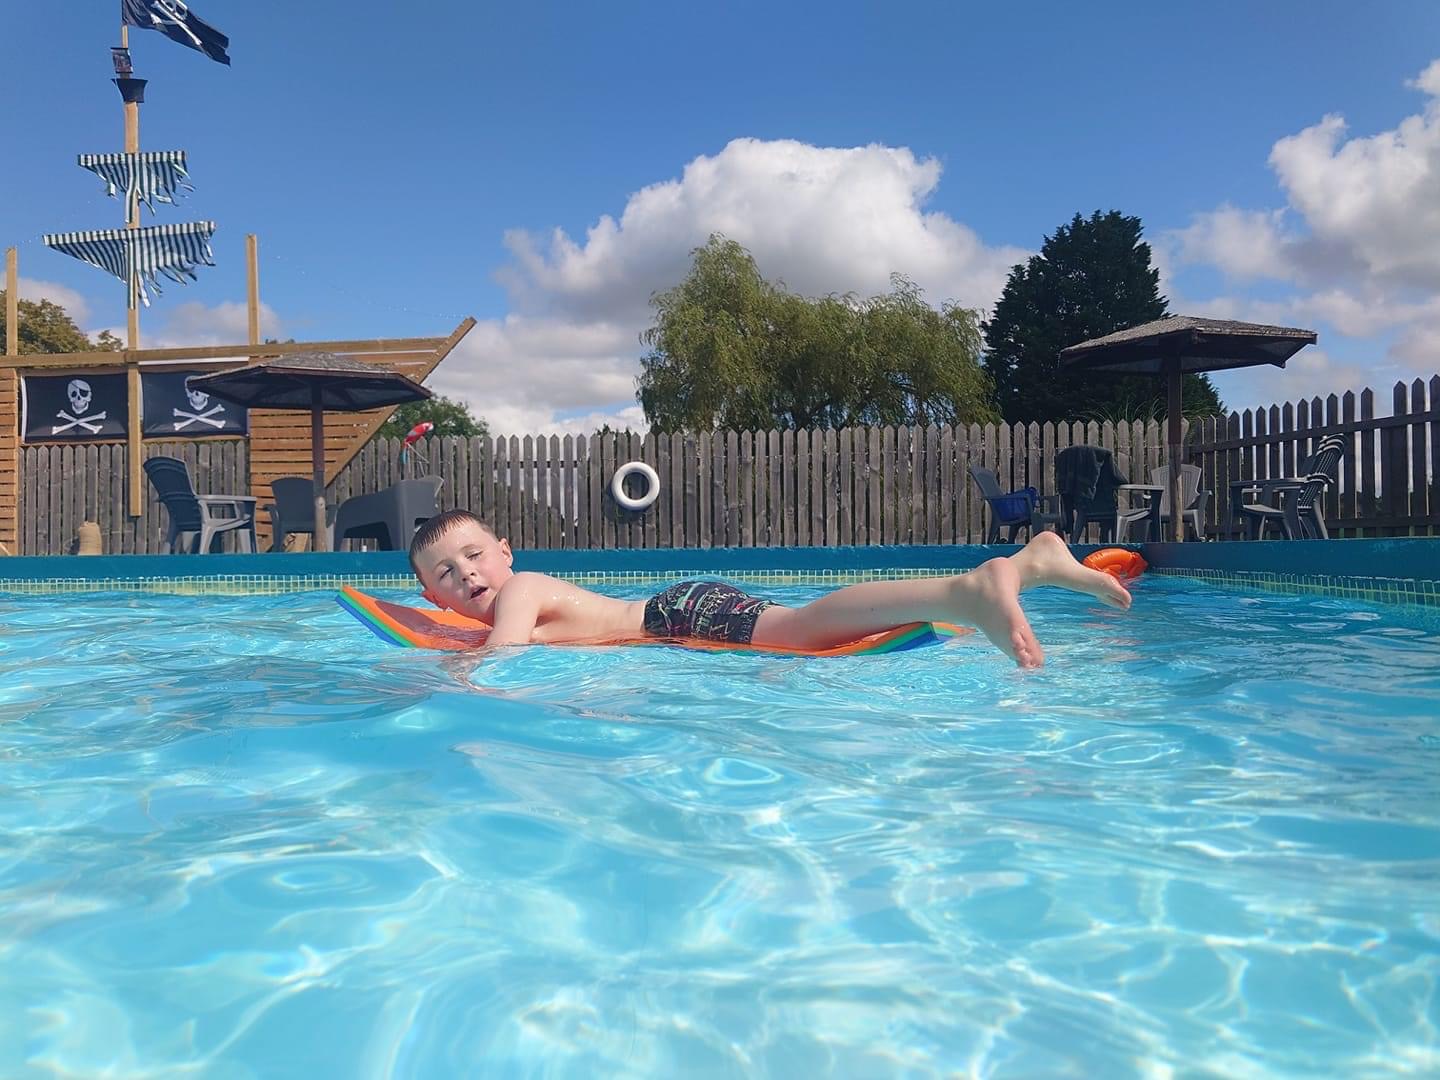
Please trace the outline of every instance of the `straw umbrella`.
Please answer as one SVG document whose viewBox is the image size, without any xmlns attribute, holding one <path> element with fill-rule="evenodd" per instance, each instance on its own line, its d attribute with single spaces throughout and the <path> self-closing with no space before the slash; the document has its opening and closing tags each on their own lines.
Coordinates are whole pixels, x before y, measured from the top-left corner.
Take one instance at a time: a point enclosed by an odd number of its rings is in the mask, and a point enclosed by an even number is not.
<svg viewBox="0 0 1440 1080">
<path fill-rule="evenodd" d="M 329 411 L 357 412 L 431 398 L 433 392 L 404 375 L 382 367 L 323 352 L 311 352 L 266 359 L 239 368 L 187 380 L 188 387 L 251 408 L 310 411 L 311 423 L 315 531 L 314 551 L 329 551 L 324 491 L 324 412 Z"/>
<path fill-rule="evenodd" d="M 1102 371 L 1165 376 L 1167 389 L 1169 486 L 1173 540 L 1183 541 L 1183 507 L 1179 507 L 1179 486 L 1182 420 L 1181 405 L 1183 375 L 1267 364 L 1282 367 L 1300 349 L 1318 340 L 1313 330 L 1189 316 L 1171 316 L 1067 347 L 1060 352 L 1061 366 L 1071 371 Z"/>
</svg>

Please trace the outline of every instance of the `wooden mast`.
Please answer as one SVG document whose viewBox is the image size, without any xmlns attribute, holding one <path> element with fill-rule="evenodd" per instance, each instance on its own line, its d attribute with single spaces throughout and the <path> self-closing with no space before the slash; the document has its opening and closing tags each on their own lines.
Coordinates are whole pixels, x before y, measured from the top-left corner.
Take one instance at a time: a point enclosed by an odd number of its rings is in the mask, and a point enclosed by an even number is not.
<svg viewBox="0 0 1440 1080">
<path fill-rule="evenodd" d="M 126 362 L 128 415 L 127 454 L 129 465 L 129 516 L 134 517 L 141 515 L 143 498 L 142 469 L 143 438 L 141 410 L 141 381 L 138 363 Z M 132 352 L 140 348 L 139 317 L 139 282 L 136 259 L 132 248 L 129 263 L 127 297 L 127 349 Z M 139 154 L 139 102 L 126 96 L 124 103 L 124 151 L 128 154 Z M 126 204 L 126 228 L 131 230 L 139 228 L 139 209 L 138 188 L 133 183 Z M 121 48 L 128 50 L 128 26 L 121 22 Z"/>
</svg>

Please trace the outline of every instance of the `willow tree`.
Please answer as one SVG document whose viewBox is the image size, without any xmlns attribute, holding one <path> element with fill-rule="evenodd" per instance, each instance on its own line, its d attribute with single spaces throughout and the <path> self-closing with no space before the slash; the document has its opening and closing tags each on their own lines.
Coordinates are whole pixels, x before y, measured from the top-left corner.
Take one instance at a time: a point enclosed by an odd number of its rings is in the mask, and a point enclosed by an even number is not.
<svg viewBox="0 0 1440 1080">
<path fill-rule="evenodd" d="M 642 358 L 637 397 L 650 424 L 657 430 L 808 428 L 876 424 L 983 422 L 993 419 L 988 383 L 979 363 L 980 337 L 977 313 L 951 304 L 932 308 L 914 283 L 895 274 L 890 292 L 862 300 L 850 294 L 807 299 L 763 278 L 748 250 L 717 234 L 694 252 L 691 271 L 679 285 L 651 297 L 656 320 L 641 338 L 650 351 Z"/>
</svg>

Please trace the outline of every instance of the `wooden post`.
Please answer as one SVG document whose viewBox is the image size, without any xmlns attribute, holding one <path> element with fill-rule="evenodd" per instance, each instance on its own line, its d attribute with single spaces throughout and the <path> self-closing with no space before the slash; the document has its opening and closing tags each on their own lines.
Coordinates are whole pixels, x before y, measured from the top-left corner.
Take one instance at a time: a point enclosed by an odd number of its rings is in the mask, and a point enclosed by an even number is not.
<svg viewBox="0 0 1440 1080">
<path fill-rule="evenodd" d="M 247 234 L 246 239 L 249 339 L 250 344 L 260 344 L 259 327 L 258 240 L 255 234 Z"/>
<path fill-rule="evenodd" d="M 6 261 L 6 334 L 5 355 L 10 356 L 18 355 L 18 255 L 16 247 L 7 248 Z"/>
<path fill-rule="evenodd" d="M 321 389 L 317 382 L 311 390 L 311 427 L 314 511 L 314 529 L 312 551 L 327 552 L 331 547 L 326 526 L 325 490 L 324 413 Z"/>
<path fill-rule="evenodd" d="M 143 498 L 142 459 L 143 450 L 140 407 L 141 381 L 138 363 L 126 358 L 128 414 L 127 453 L 129 465 L 129 516 L 137 518 L 141 514 Z M 139 279 L 132 259 L 128 274 L 127 321 L 127 350 L 134 351 L 140 349 L 139 316 Z M 139 153 L 139 103 L 127 100 L 124 104 L 124 149 L 126 153 Z M 139 228 L 139 201 L 137 190 L 126 199 L 126 229 Z M 128 27 L 121 23 L 121 46 L 128 49 Z"/>
<path fill-rule="evenodd" d="M 1171 512 L 1171 539 L 1176 542 L 1184 541 L 1184 508 L 1180 503 L 1180 456 L 1182 448 L 1182 404 L 1183 374 L 1177 359 L 1167 379 L 1168 445 L 1168 476 L 1169 504 Z"/>
</svg>

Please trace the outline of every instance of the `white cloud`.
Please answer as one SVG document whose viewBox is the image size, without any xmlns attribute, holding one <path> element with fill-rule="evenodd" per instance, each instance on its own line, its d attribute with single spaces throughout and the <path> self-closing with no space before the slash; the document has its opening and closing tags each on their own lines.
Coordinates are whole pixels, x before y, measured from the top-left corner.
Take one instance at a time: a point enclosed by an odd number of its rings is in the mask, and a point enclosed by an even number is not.
<svg viewBox="0 0 1440 1080">
<path fill-rule="evenodd" d="M 1242 280 L 1266 278 L 1287 279 L 1294 275 L 1287 246 L 1294 241 L 1283 232 L 1283 211 L 1250 211 L 1224 205 L 1219 209 L 1196 216 L 1189 227 L 1168 234 L 1162 246 L 1175 248 L 1175 259 L 1182 263 L 1203 263 L 1215 266 L 1228 276 Z"/>
<path fill-rule="evenodd" d="M 1247 405 L 1279 395 L 1286 399 L 1432 373 L 1440 364 L 1440 63 L 1438 59 L 1407 84 L 1427 95 L 1420 112 L 1402 119 L 1394 129 L 1363 137 L 1348 137 L 1345 119 L 1335 114 L 1275 143 L 1268 159 L 1287 202 L 1281 210 L 1245 210 L 1227 204 L 1195 217 L 1188 227 L 1164 234 L 1157 243 L 1178 276 L 1188 264 L 1214 267 L 1236 285 L 1264 279 L 1293 286 L 1289 295 L 1259 299 L 1236 295 L 1194 304 L 1178 300 L 1172 287 L 1172 310 L 1275 323 L 1327 327 L 1341 337 L 1371 344 L 1376 356 L 1370 365 L 1340 364 L 1316 349 L 1305 350 L 1282 373 L 1277 369 L 1217 378 L 1228 403 L 1243 391 Z"/>
<path fill-rule="evenodd" d="M 206 305 L 197 301 L 186 301 L 172 307 L 142 308 L 140 317 L 141 347 L 146 349 L 175 348 L 189 346 L 230 345 L 248 341 L 249 327 L 247 304 L 228 300 L 215 305 Z M 262 302 L 259 313 L 261 339 L 283 339 L 285 335 L 281 321 L 273 308 Z M 127 326 L 96 327 L 88 332 L 92 337 L 107 329 L 123 342 L 127 336 Z"/>
<path fill-rule="evenodd" d="M 924 207 L 942 177 L 940 162 L 892 147 L 824 148 L 789 140 L 736 139 L 714 156 L 700 156 L 685 166 L 680 177 L 648 186 L 631 196 L 618 218 L 604 214 L 579 242 L 558 229 L 543 237 L 516 230 L 504 238 L 514 260 L 497 275 L 509 292 L 513 315 L 478 326 L 431 380 L 439 391 L 465 400 L 498 431 L 593 430 L 597 420 L 617 426 L 644 426 L 634 402 L 634 379 L 639 371 L 639 334 L 650 322 L 649 296 L 679 282 L 688 270 L 691 251 L 717 231 L 740 243 L 753 254 L 763 275 L 805 295 L 852 292 L 866 296 L 888 290 L 890 273 L 903 273 L 922 287 L 933 304 L 949 300 L 987 310 L 998 296 L 1010 267 L 1030 253 L 1015 247 L 987 247 L 967 225 Z"/>
<path fill-rule="evenodd" d="M 1331 394 L 1341 395 L 1347 390 L 1359 391 L 1376 383 L 1374 369 L 1365 365 L 1340 362 L 1318 347 L 1310 346 L 1293 356 L 1284 369 L 1267 365 L 1214 373 L 1211 377 L 1228 408 L 1241 409 L 1278 403 L 1293 402 L 1317 396 L 1324 398 Z"/>
<path fill-rule="evenodd" d="M 82 327 L 89 314 L 89 306 L 83 295 L 73 289 L 57 283 L 36 279 L 27 278 L 22 276 L 17 279 L 17 293 L 19 298 L 33 302 L 48 300 L 62 307 L 74 322 Z"/>
</svg>

